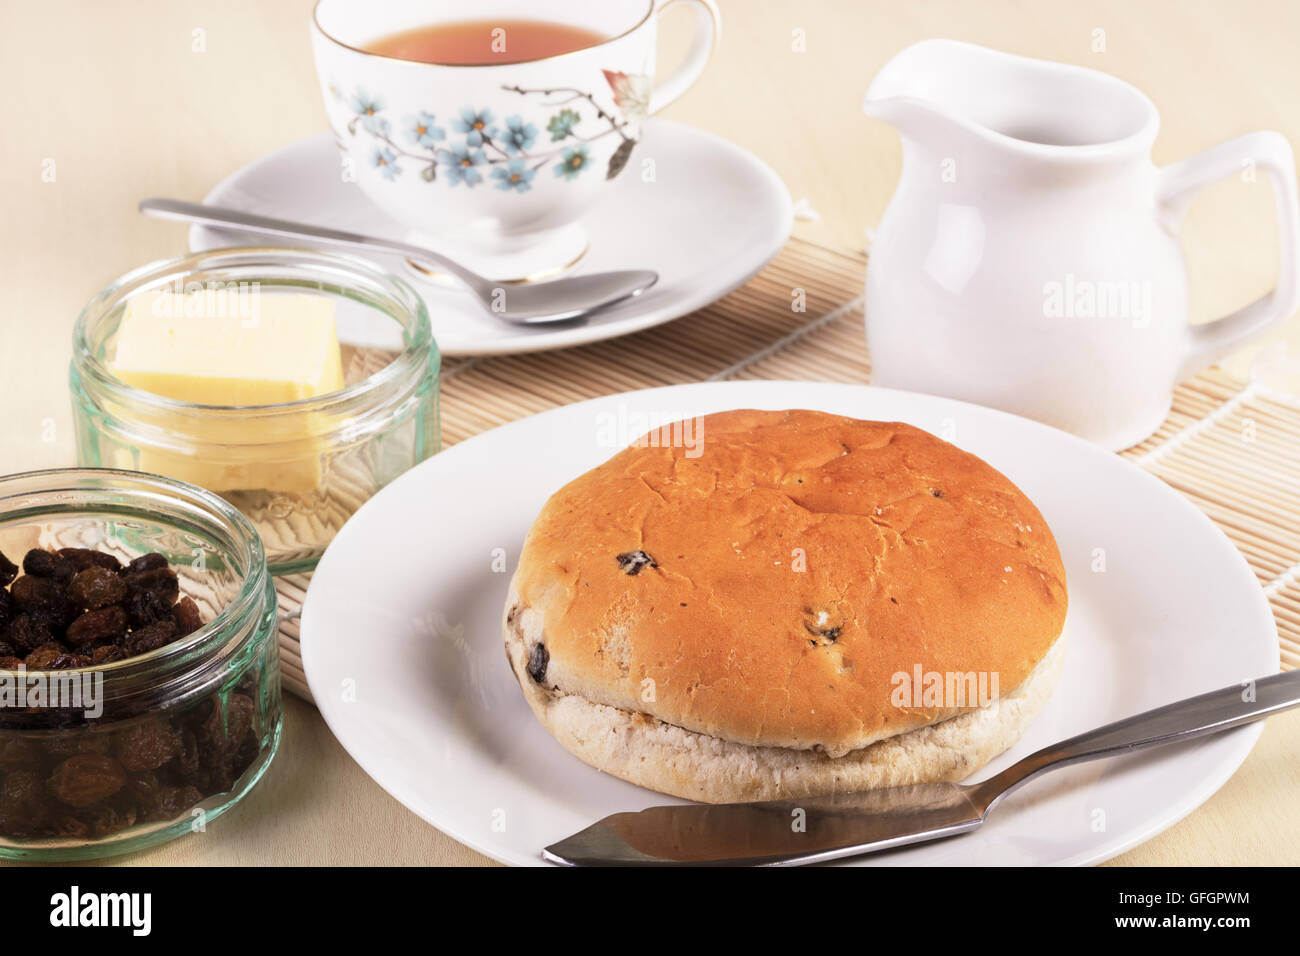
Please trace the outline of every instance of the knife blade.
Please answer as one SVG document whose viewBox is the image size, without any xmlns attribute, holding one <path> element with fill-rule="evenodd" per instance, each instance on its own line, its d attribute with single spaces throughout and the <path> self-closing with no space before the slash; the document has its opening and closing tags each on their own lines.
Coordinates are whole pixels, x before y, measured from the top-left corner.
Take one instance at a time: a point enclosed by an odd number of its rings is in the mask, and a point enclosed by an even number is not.
<svg viewBox="0 0 1300 956">
<path fill-rule="evenodd" d="M 988 780 L 976 784 L 932 783 L 823 797 L 733 804 L 656 806 L 637 812 L 616 813 L 544 849 L 541 856 L 550 862 L 572 866 L 595 865 L 795 865 L 820 862 L 958 835 L 978 829 L 1000 798 L 1040 774 L 1057 767 L 1191 739 L 1231 729 L 1300 704 L 1300 670 L 1296 670 L 1230 686 L 1129 717 L 1037 751 Z"/>
<path fill-rule="evenodd" d="M 791 862 L 808 863 L 967 832 L 982 824 L 983 809 L 972 799 L 969 787 L 948 783 L 937 783 L 805 799 L 717 805 L 656 806 L 634 813 L 617 813 L 543 850 L 545 859 L 570 865 L 778 865 Z"/>
</svg>

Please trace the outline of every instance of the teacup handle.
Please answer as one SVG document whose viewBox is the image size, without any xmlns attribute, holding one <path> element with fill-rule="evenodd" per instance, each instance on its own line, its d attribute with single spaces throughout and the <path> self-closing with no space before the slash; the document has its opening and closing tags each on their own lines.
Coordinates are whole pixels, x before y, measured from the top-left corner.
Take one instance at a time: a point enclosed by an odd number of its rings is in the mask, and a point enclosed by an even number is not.
<svg viewBox="0 0 1300 956">
<path fill-rule="evenodd" d="M 713 0 L 666 0 L 658 9 L 655 15 L 660 16 L 667 10 L 679 5 L 690 5 L 695 16 L 694 35 L 688 52 L 683 62 L 665 78 L 655 85 L 650 97 L 648 112 L 654 114 L 682 95 L 698 78 L 707 66 L 719 39 L 721 30 L 720 14 Z"/>
<path fill-rule="evenodd" d="M 1297 182 L 1292 149 L 1286 137 L 1274 131 L 1257 131 L 1218 145 L 1160 170 L 1158 193 L 1159 207 L 1164 223 L 1176 234 L 1196 193 L 1205 186 L 1235 174 L 1250 166 L 1267 172 L 1274 189 L 1279 235 L 1279 270 L 1276 284 L 1270 292 L 1236 311 L 1211 322 L 1192 327 L 1189 351 L 1178 374 L 1179 381 L 1204 369 L 1245 340 L 1286 319 L 1300 307 L 1300 212 L 1297 205 Z"/>
</svg>

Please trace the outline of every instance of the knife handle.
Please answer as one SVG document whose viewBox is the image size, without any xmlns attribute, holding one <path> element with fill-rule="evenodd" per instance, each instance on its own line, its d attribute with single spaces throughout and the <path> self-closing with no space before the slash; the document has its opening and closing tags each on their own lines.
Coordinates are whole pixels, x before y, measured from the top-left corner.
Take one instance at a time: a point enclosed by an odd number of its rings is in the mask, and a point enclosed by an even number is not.
<svg viewBox="0 0 1300 956">
<path fill-rule="evenodd" d="M 1053 768 L 1187 740 L 1230 729 L 1300 705 L 1300 669 L 1227 687 L 1135 715 L 1074 737 L 1035 752 L 975 788 L 984 802 L 985 812 L 1009 792 L 1039 774 Z"/>
</svg>

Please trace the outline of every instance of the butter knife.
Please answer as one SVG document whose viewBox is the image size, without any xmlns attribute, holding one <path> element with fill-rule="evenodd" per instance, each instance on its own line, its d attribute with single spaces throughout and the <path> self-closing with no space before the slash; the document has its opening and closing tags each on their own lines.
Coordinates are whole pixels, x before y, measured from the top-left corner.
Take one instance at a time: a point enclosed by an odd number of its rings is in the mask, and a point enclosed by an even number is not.
<svg viewBox="0 0 1300 956">
<path fill-rule="evenodd" d="M 935 783 L 815 798 L 734 804 L 658 806 L 635 812 L 616 813 L 546 848 L 541 855 L 550 862 L 567 865 L 795 865 L 820 862 L 954 836 L 976 830 L 1003 796 L 1048 770 L 1222 732 L 1300 705 L 1300 669 L 1232 686 L 1141 713 L 1037 751 L 988 780 L 974 784 Z"/>
</svg>

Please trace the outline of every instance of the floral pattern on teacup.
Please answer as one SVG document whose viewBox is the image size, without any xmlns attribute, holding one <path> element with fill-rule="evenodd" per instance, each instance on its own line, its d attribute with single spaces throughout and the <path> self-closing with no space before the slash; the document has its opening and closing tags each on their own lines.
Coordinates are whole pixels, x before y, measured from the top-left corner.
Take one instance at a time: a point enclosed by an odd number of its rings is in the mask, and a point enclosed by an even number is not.
<svg viewBox="0 0 1300 956">
<path fill-rule="evenodd" d="M 387 181 L 395 181 L 408 168 L 416 168 L 422 180 L 472 188 L 489 183 L 500 191 L 528 192 L 538 172 L 550 165 L 556 178 L 572 181 L 587 172 L 593 161 L 587 144 L 614 134 L 622 140 L 606 164 L 606 179 L 612 179 L 624 169 L 638 140 L 629 132 L 646 116 L 650 85 L 648 76 L 603 71 L 622 118 L 601 107 L 592 93 L 572 88 L 531 89 L 505 85 L 501 89 L 524 98 L 542 98 L 541 106 L 550 113 L 538 119 L 542 128 L 519 113 L 499 118 L 490 110 L 467 105 L 446 119 L 426 109 L 404 116 L 396 127 L 386 114 L 386 99 L 359 87 L 348 97 L 334 82 L 328 84 L 332 97 L 346 105 L 353 116 L 346 125 L 347 136 L 367 135 L 374 140 L 371 162 Z"/>
</svg>

